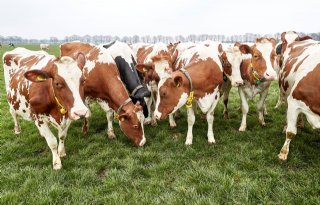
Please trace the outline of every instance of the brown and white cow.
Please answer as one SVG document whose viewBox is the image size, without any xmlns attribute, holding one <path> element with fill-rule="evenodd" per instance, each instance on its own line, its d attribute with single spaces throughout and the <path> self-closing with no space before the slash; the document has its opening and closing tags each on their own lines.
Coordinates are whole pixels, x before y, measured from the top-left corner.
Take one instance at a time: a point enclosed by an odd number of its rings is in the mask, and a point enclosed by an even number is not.
<svg viewBox="0 0 320 205">
<path fill-rule="evenodd" d="M 220 89 L 223 81 L 222 68 L 217 52 L 215 53 L 209 48 L 203 45 L 197 45 L 192 48 L 188 49 L 180 56 L 178 61 L 183 63 L 185 65 L 184 69 L 177 70 L 171 73 L 165 72 L 160 78 L 158 88 L 158 92 L 155 115 L 157 119 L 164 119 L 171 113 L 176 111 L 185 104 L 187 104 L 188 122 L 188 130 L 185 144 L 189 145 L 192 144 L 193 136 L 192 130 L 195 119 L 194 111 L 191 105 L 193 98 L 197 103 L 202 112 L 207 114 L 208 130 L 208 143 L 215 143 L 214 135 L 212 130 L 214 115 L 214 111 L 220 96 Z"/>
<path fill-rule="evenodd" d="M 60 158 L 66 155 L 64 146 L 64 142 L 68 129 L 72 120 L 76 120 L 83 116 L 88 117 L 89 112 L 82 99 L 84 94 L 83 85 L 84 78 L 81 71 L 85 63 L 85 56 L 80 52 L 76 57 L 76 61 L 69 57 L 57 58 L 42 51 L 32 51 L 22 48 L 17 48 L 12 51 L 5 53 L 3 57 L 5 81 L 6 86 L 7 98 L 10 108 L 10 112 L 13 118 L 15 126 L 14 130 L 17 135 L 21 130 L 17 117 L 20 116 L 25 119 L 34 121 L 41 135 L 46 139 L 47 143 L 51 150 L 53 159 L 53 169 L 59 169 L 62 167 Z M 59 146 L 55 137 L 49 127 L 49 123 L 58 129 Z"/>
<path fill-rule="evenodd" d="M 247 98 L 253 99 L 258 93 L 260 95 L 260 99 L 257 106 L 259 115 L 259 121 L 261 125 L 265 125 L 264 117 L 265 107 L 265 100 L 267 96 L 270 85 L 272 80 L 276 79 L 277 75 L 273 67 L 274 67 L 276 58 L 275 49 L 275 39 L 263 38 L 258 38 L 253 46 L 249 47 L 248 45 L 242 44 L 239 48 L 242 53 L 242 60 L 240 68 L 241 75 L 244 82 L 243 85 L 238 87 L 238 91 L 240 96 L 241 101 L 242 121 L 240 126 L 239 131 L 245 131 L 247 126 L 246 119 L 249 108 Z"/>
<path fill-rule="evenodd" d="M 85 80 L 84 89 L 85 97 L 96 100 L 101 107 L 107 114 L 108 121 L 112 122 L 112 112 L 110 112 L 110 108 L 114 110 L 118 115 L 120 127 L 124 134 L 133 141 L 136 146 L 143 146 L 146 141 L 144 133 L 143 124 L 144 117 L 142 113 L 142 109 L 139 103 L 133 104 L 130 98 L 125 86 L 121 80 L 116 64 L 109 52 L 102 46 L 96 46 L 91 44 L 76 42 L 72 42 L 68 43 L 65 43 L 60 46 L 61 52 L 61 56 L 66 56 L 75 57 L 80 52 L 84 53 L 88 59 L 83 69 Z M 109 122 L 108 127 L 108 137 L 115 137 L 112 127 Z"/>
<path fill-rule="evenodd" d="M 151 92 L 151 98 L 146 98 L 147 108 L 148 106 L 149 116 L 145 120 L 145 124 L 151 123 L 152 126 L 156 126 L 157 124 L 156 120 L 153 114 L 154 110 L 150 107 L 155 104 L 157 93 L 157 85 L 160 79 L 160 77 L 165 71 L 167 69 L 172 67 L 171 54 L 168 49 L 167 45 L 163 43 L 149 44 L 139 43 L 137 44 L 133 44 L 132 47 L 133 51 L 136 55 L 137 63 L 136 67 L 139 72 L 143 74 L 144 78 L 144 82 L 148 85 L 148 87 Z M 169 122 L 171 127 L 175 127 L 176 125 L 171 116 Z"/>
<path fill-rule="evenodd" d="M 281 36 L 282 46 L 281 53 L 283 58 L 283 62 L 279 77 L 279 84 L 281 92 L 287 103 L 287 115 L 286 140 L 279 154 L 279 158 L 282 160 L 286 160 L 289 152 L 289 145 L 291 141 L 297 133 L 297 119 L 299 114 L 304 114 L 313 128 L 320 128 L 320 101 L 319 97 L 320 81 L 319 82 L 320 74 L 320 42 L 313 40 L 308 36 L 301 37 L 295 32 L 284 32 Z"/>
</svg>

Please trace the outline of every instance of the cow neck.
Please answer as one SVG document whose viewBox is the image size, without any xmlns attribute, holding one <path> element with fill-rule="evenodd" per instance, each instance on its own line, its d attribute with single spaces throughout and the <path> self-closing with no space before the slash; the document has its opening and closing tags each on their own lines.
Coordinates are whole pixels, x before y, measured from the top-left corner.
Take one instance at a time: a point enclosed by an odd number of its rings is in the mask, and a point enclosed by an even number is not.
<svg viewBox="0 0 320 205">
<path fill-rule="evenodd" d="M 187 71 L 186 69 L 182 68 L 179 70 L 185 75 L 189 82 L 190 88 L 190 90 L 186 104 L 186 108 L 191 108 L 192 106 L 192 102 L 194 97 L 194 93 L 193 89 L 192 80 L 190 75 Z"/>
<path fill-rule="evenodd" d="M 265 80 L 263 76 L 262 78 L 253 66 L 252 59 L 251 57 L 249 64 L 248 62 L 248 66 L 246 66 L 245 74 L 244 78 L 250 82 L 250 83 L 255 85 L 259 85 Z"/>
<path fill-rule="evenodd" d="M 130 97 L 124 101 L 118 108 L 114 117 L 114 118 L 119 120 L 119 118 L 120 114 L 123 109 L 123 107 L 127 105 L 127 104 L 131 102 L 131 98 Z"/>
<path fill-rule="evenodd" d="M 63 115 L 65 115 L 67 112 L 66 108 L 64 107 L 57 97 L 54 90 L 53 80 L 51 80 L 52 82 L 50 83 L 52 88 L 52 93 L 58 108 L 59 108 L 59 112 Z"/>
</svg>

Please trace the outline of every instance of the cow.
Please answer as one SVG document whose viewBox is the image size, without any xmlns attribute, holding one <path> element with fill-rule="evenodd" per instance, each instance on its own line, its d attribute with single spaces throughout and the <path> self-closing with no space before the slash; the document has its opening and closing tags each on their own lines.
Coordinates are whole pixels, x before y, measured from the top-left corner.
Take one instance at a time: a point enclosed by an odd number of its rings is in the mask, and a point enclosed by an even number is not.
<svg viewBox="0 0 320 205">
<path fill-rule="evenodd" d="M 27 120 L 33 120 L 41 135 L 45 138 L 52 153 L 53 161 L 53 170 L 61 169 L 62 166 L 60 157 L 66 156 L 64 145 L 64 141 L 71 122 L 82 117 L 88 117 L 89 113 L 88 108 L 84 105 L 83 100 L 84 91 L 83 86 L 84 80 L 81 69 L 82 70 L 86 61 L 85 57 L 81 52 L 76 56 L 75 60 L 69 57 L 65 57 L 57 58 L 42 51 L 31 51 L 24 48 L 17 48 L 9 52 L 6 52 L 3 56 L 4 73 L 7 97 L 10 112 L 13 118 L 14 124 L 14 131 L 18 135 L 21 131 L 17 116 L 20 116 Z M 48 125 L 51 124 L 58 129 L 59 145 Z"/>
<path fill-rule="evenodd" d="M 247 126 L 246 119 L 249 108 L 247 98 L 253 99 L 258 93 L 260 95 L 260 99 L 257 106 L 258 109 L 259 121 L 262 126 L 265 126 L 264 116 L 265 112 L 265 100 L 267 96 L 271 81 L 276 79 L 277 75 L 274 69 L 276 58 L 275 47 L 276 43 L 274 38 L 257 38 L 255 44 L 251 47 L 243 43 L 239 48 L 242 54 L 242 60 L 240 68 L 241 76 L 243 80 L 243 85 L 238 87 L 238 91 L 240 96 L 241 102 L 242 119 L 239 131 L 245 131 Z"/>
<path fill-rule="evenodd" d="M 206 113 L 208 125 L 208 131 L 207 135 L 209 144 L 215 143 L 214 135 L 212 130 L 214 115 L 214 111 L 220 96 L 220 89 L 223 81 L 222 66 L 217 52 L 214 52 L 209 48 L 203 45 L 196 45 L 182 53 L 178 60 L 178 64 L 184 64 L 182 69 L 173 72 L 167 71 L 162 75 L 160 76 L 160 80 L 158 86 L 158 92 L 156 104 L 155 117 L 161 120 L 166 118 L 171 113 L 175 112 L 185 104 L 187 105 L 188 127 L 187 137 L 185 143 L 187 145 L 192 145 L 193 135 L 192 130 L 195 119 L 194 111 L 192 107 L 192 101 L 195 100 L 203 113 Z"/>
<path fill-rule="evenodd" d="M 292 31 L 288 32 L 283 32 L 281 35 L 282 46 L 281 53 L 283 60 L 282 67 L 279 76 L 279 85 L 282 96 L 286 99 L 287 109 L 286 118 L 287 122 L 286 131 L 286 140 L 278 156 L 280 160 L 286 160 L 289 152 L 289 145 L 291 141 L 297 134 L 297 119 L 299 114 L 304 114 L 312 127 L 313 128 L 320 128 L 320 102 L 318 94 L 320 87 L 320 80 L 319 82 L 320 74 L 320 42 L 313 40 L 308 36 L 300 36 L 295 32 Z"/>
<path fill-rule="evenodd" d="M 143 146 L 146 141 L 143 128 L 143 122 L 144 118 L 139 101 L 135 105 L 131 99 L 126 88 L 121 79 L 116 63 L 110 54 L 108 50 L 101 45 L 97 46 L 92 44 L 77 42 L 71 42 L 69 43 L 65 43 L 60 46 L 61 56 L 69 56 L 73 58 L 80 52 L 84 53 L 87 58 L 87 62 L 84 67 L 83 71 L 85 79 L 84 92 L 86 99 L 91 99 L 96 101 L 107 114 L 108 122 L 112 122 L 112 112 L 110 112 L 110 108 L 116 112 L 116 119 L 119 119 L 120 128 L 127 137 L 133 141 L 136 146 Z M 109 138 L 114 138 L 115 136 L 112 125 L 113 124 L 108 123 L 108 134 Z M 87 125 L 84 125 L 83 129 L 87 129 Z"/>
<path fill-rule="evenodd" d="M 10 42 L 8 45 L 11 47 L 15 48 L 15 45 L 14 44 Z"/>
<path fill-rule="evenodd" d="M 49 49 L 50 45 L 48 44 L 40 44 L 40 49 L 45 51 L 49 51 Z"/>
<path fill-rule="evenodd" d="M 155 101 L 157 94 L 157 85 L 160 79 L 160 75 L 162 75 L 165 71 L 167 69 L 172 67 L 171 55 L 166 44 L 162 43 L 150 44 L 138 43 L 140 44 L 133 44 L 132 47 L 133 51 L 136 55 L 137 63 L 136 68 L 144 77 L 144 81 L 148 86 L 148 87 L 151 92 L 151 97 L 146 100 L 149 112 L 149 116 L 145 120 L 145 124 L 150 124 L 155 127 L 157 124 L 156 120 L 153 114 L 153 110 L 150 106 L 155 105 Z M 171 127 L 176 127 L 176 123 L 174 121 L 172 116 L 170 116 L 169 123 Z"/>
</svg>

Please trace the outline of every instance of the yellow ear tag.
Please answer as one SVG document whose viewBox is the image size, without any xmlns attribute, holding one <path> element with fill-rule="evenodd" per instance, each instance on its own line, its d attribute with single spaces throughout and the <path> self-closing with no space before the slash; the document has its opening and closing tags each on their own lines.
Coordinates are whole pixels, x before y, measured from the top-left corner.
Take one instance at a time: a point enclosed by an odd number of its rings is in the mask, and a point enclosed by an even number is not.
<svg viewBox="0 0 320 205">
<path fill-rule="evenodd" d="M 38 75 L 36 79 L 38 81 L 45 81 L 47 79 L 42 76 L 43 75 Z"/>
<path fill-rule="evenodd" d="M 115 113 L 114 115 L 114 119 L 117 120 L 119 120 L 119 115 Z"/>
<path fill-rule="evenodd" d="M 63 106 L 60 110 L 60 113 L 63 115 L 67 113 L 67 111 Z"/>
<path fill-rule="evenodd" d="M 186 104 L 186 108 L 192 108 L 192 102 L 194 97 L 194 93 L 192 90 L 189 94 Z"/>
<path fill-rule="evenodd" d="M 148 71 L 148 69 L 144 67 L 143 70 L 144 73 L 147 73 Z"/>
</svg>

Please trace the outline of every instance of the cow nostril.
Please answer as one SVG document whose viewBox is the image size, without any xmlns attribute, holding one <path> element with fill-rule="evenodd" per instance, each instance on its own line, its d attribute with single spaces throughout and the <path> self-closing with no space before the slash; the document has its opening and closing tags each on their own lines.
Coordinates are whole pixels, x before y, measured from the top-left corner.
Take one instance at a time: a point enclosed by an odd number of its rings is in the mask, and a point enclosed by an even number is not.
<svg viewBox="0 0 320 205">
<path fill-rule="evenodd" d="M 140 127 L 137 125 L 133 125 L 134 130 L 135 129 L 138 129 Z"/>
</svg>

